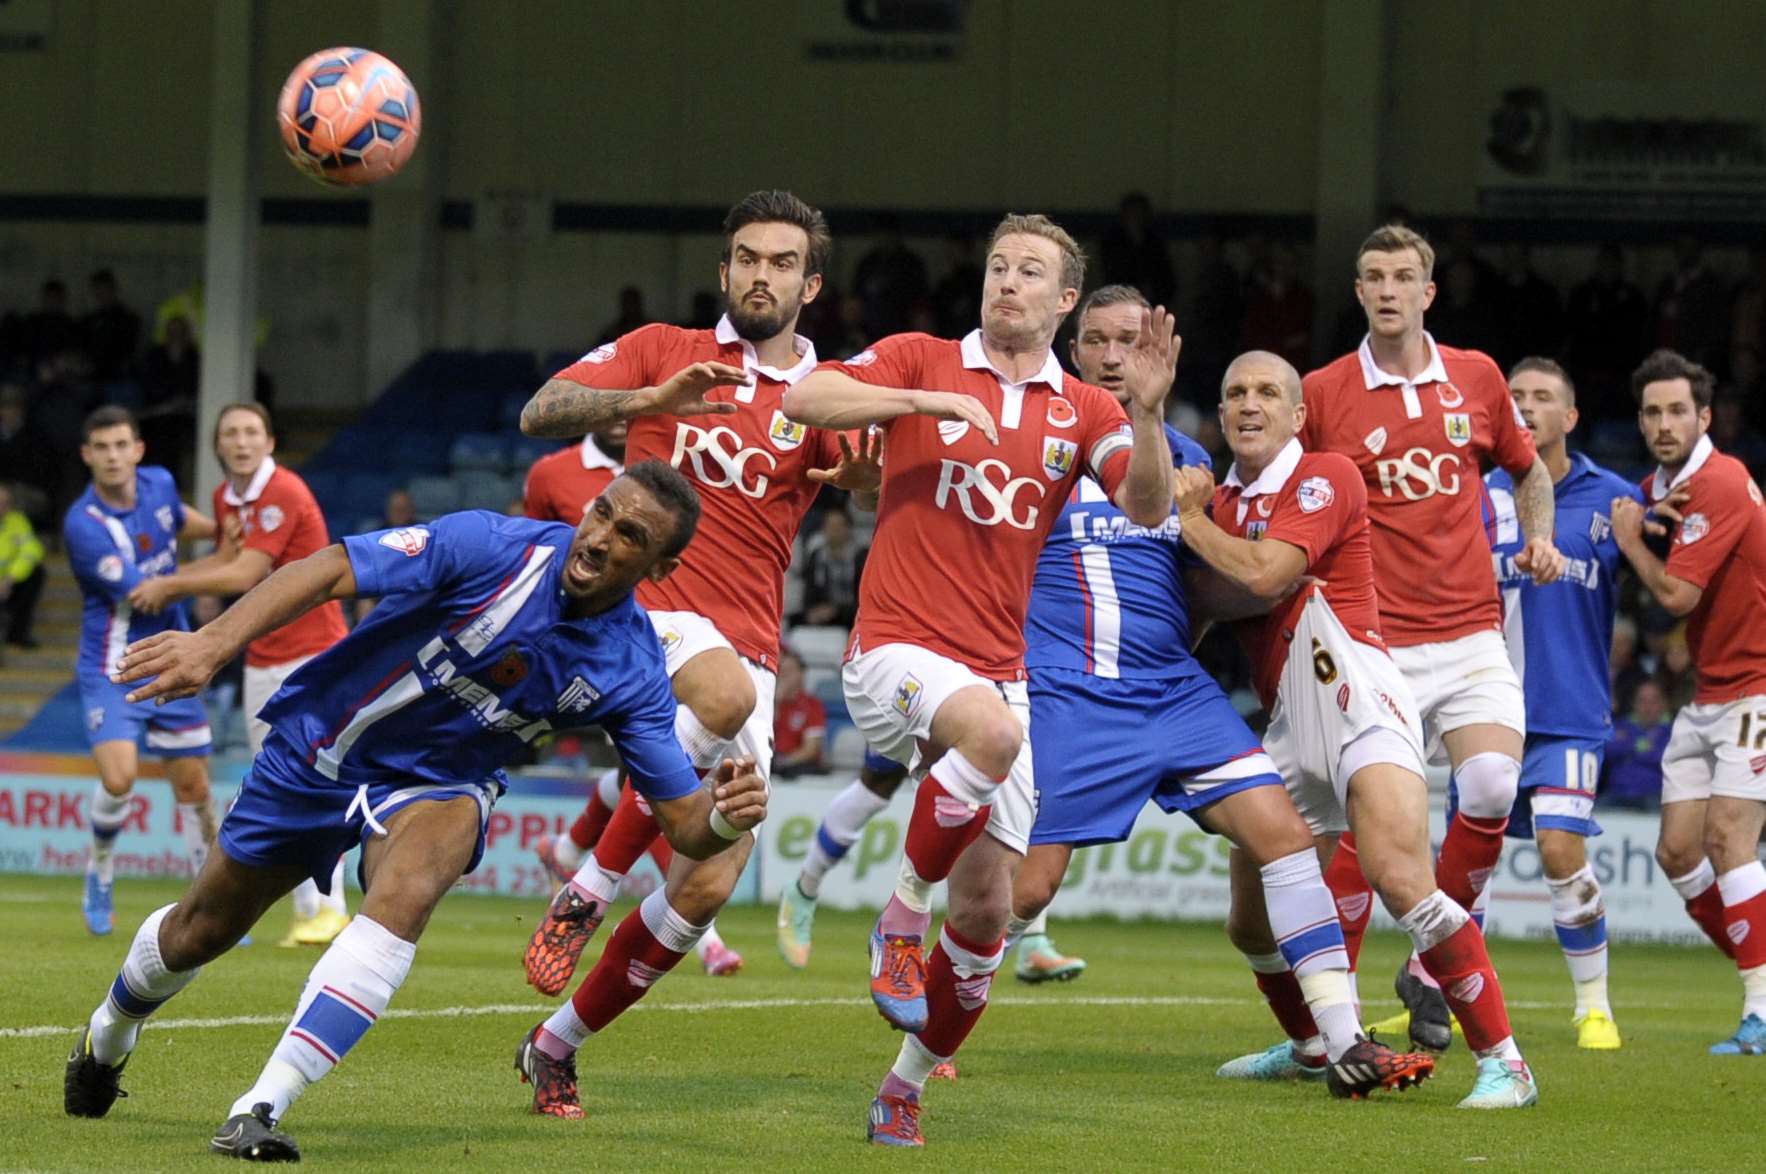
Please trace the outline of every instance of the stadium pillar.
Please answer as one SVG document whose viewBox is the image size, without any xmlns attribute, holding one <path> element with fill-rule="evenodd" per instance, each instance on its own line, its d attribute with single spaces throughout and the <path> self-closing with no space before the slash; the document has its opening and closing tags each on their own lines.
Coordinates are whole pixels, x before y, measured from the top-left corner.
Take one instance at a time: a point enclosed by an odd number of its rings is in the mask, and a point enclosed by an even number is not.
<svg viewBox="0 0 1766 1174">
<path fill-rule="evenodd" d="M 253 146 L 261 111 L 243 97 L 256 94 L 253 82 L 256 3 L 221 3 L 214 5 L 209 158 L 204 249 L 203 321 L 197 419 L 195 504 L 204 509 L 222 473 L 206 454 L 220 406 L 236 400 L 253 398 L 255 363 L 259 210 Z"/>
<path fill-rule="evenodd" d="M 1318 161 L 1315 212 L 1314 288 L 1318 291 L 1314 321 L 1315 359 L 1335 356 L 1337 317 L 1349 301 L 1355 248 L 1375 225 L 1383 192 L 1382 153 L 1384 130 L 1385 67 L 1389 0 L 1326 0 L 1321 9 L 1322 68 L 1318 103 Z"/>
<path fill-rule="evenodd" d="M 442 129 L 430 121 L 423 141 L 397 176 L 370 189 L 372 204 L 369 245 L 367 396 L 377 395 L 397 374 L 435 342 L 440 301 L 439 225 L 443 196 Z M 439 48 L 444 17 L 433 0 L 384 0 L 380 10 L 380 43 L 373 47 L 397 62 L 416 87 L 427 121 L 430 111 L 440 111 L 442 53 Z"/>
</svg>

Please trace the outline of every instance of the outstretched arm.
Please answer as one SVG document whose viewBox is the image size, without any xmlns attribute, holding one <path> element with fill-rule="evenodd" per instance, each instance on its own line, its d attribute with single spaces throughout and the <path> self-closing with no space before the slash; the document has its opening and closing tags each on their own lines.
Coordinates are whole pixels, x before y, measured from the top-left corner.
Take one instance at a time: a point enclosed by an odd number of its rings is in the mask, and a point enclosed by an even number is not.
<svg viewBox="0 0 1766 1174">
<path fill-rule="evenodd" d="M 282 626 L 326 601 L 353 597 L 357 591 L 354 570 L 342 544 L 333 544 L 272 574 L 211 623 L 196 632 L 163 632 L 130 645 L 117 665 L 111 666 L 113 682 L 132 683 L 150 677 L 156 678 L 128 695 L 129 702 L 153 699 L 159 702 L 195 695 L 216 673 L 254 639 Z"/>
<path fill-rule="evenodd" d="M 939 419 L 964 421 L 977 428 L 994 444 L 998 441 L 997 428 L 989 410 L 976 398 L 967 394 L 886 387 L 863 382 L 837 370 L 823 368 L 813 371 L 784 394 L 782 409 L 790 419 L 816 427 L 843 430 L 864 428 L 915 413 Z"/>
<path fill-rule="evenodd" d="M 520 425 L 524 435 L 551 438 L 567 438 L 601 430 L 614 423 L 641 415 L 668 414 L 683 416 L 729 414 L 737 411 L 737 404 L 706 401 L 705 396 L 717 387 L 746 385 L 753 380 L 744 369 L 717 362 L 698 362 L 690 365 L 659 385 L 627 389 L 598 389 L 557 377 L 546 382 L 523 409 Z"/>
<path fill-rule="evenodd" d="M 157 614 L 172 602 L 197 595 L 237 596 L 245 593 L 269 576 L 273 564 L 269 555 L 254 549 L 235 550 L 230 555 L 224 550 L 189 565 L 171 575 L 148 577 L 132 589 L 128 596 L 131 607 L 148 614 Z"/>
</svg>

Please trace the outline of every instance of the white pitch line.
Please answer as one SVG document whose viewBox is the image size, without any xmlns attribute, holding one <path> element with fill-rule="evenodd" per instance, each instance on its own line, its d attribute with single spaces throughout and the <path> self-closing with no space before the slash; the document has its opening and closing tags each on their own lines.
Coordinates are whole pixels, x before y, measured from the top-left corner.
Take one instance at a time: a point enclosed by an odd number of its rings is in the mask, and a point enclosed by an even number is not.
<svg viewBox="0 0 1766 1174">
<path fill-rule="evenodd" d="M 1030 997 L 1006 995 L 989 1000 L 992 1006 L 1145 1007 L 1240 1006 L 1263 1002 L 1245 998 L 1197 996 L 1068 996 Z M 869 998 L 766 998 L 717 1000 L 697 1002 L 638 1002 L 629 1011 L 697 1014 L 722 1011 L 824 1008 L 871 1008 Z M 498 1004 L 421 1009 L 388 1008 L 381 1019 L 435 1019 L 486 1016 L 548 1014 L 557 1004 L 525 1003 L 502 1003 Z M 145 1028 L 169 1030 L 204 1030 L 246 1026 L 274 1026 L 288 1023 L 288 1015 L 247 1015 L 226 1017 L 149 1020 Z M 21 1027 L 0 1027 L 0 1039 L 45 1037 L 72 1033 L 80 1028 L 75 1025 L 36 1025 Z M 1508 1002 L 1512 1010 L 1552 1010 L 1562 1005 L 1555 1002 Z M 1395 1005 L 1395 1000 L 1375 1000 L 1365 1006 Z"/>
</svg>

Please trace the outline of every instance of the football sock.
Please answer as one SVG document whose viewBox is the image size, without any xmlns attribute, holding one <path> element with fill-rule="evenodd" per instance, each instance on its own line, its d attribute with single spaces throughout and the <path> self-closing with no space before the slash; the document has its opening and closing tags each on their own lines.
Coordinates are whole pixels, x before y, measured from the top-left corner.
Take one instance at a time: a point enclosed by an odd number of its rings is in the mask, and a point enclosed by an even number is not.
<svg viewBox="0 0 1766 1174">
<path fill-rule="evenodd" d="M 309 878 L 300 882 L 291 893 L 294 918 L 306 921 L 317 915 L 320 908 L 320 896 L 316 883 Z"/>
<path fill-rule="evenodd" d="M 1309 1056 L 1324 1056 L 1326 1046 L 1301 987 L 1282 954 L 1278 952 L 1264 955 L 1245 955 L 1256 981 L 1279 1025 L 1301 1054 Z"/>
<path fill-rule="evenodd" d="M 917 1035 L 928 1052 L 945 1059 L 954 1056 L 985 1010 L 992 979 L 1004 956 L 1004 937 L 988 943 L 971 942 L 945 922 L 939 940 L 927 959 L 926 972 L 927 1026 Z"/>
<path fill-rule="evenodd" d="M 1678 878 L 1670 878 L 1670 883 L 1682 898 L 1688 914 L 1722 953 L 1732 959 L 1736 956 L 1735 946 L 1728 937 L 1724 904 L 1716 882 L 1714 867 L 1706 857 L 1690 872 Z"/>
<path fill-rule="evenodd" d="M 1346 832 L 1340 838 L 1337 848 L 1323 874 L 1324 880 L 1331 892 L 1342 928 L 1346 954 L 1351 972 L 1356 971 L 1360 951 L 1371 916 L 1373 893 L 1362 872 L 1353 836 Z"/>
<path fill-rule="evenodd" d="M 1449 1006 L 1465 1031 L 1468 1044 L 1480 1058 L 1522 1059 L 1513 1039 L 1498 978 L 1489 960 L 1482 933 L 1466 912 L 1437 889 L 1398 920 L 1400 925 L 1411 937 L 1422 963 L 1437 982 Z"/>
<path fill-rule="evenodd" d="M 799 889 L 805 897 L 817 898 L 823 875 L 846 855 L 868 821 L 888 806 L 890 800 L 878 796 L 858 780 L 853 780 L 831 801 L 812 841 L 798 878 Z"/>
<path fill-rule="evenodd" d="M 338 934 L 311 972 L 293 1018 L 254 1085 L 233 1103 L 229 1116 L 250 1112 L 257 1103 L 270 1103 L 272 1119 L 279 1120 L 306 1088 L 329 1072 L 378 1019 L 409 972 L 416 947 L 365 916 L 358 916 Z"/>
<path fill-rule="evenodd" d="M 164 918 L 175 906 L 167 905 L 151 913 L 139 927 L 123 963 L 105 999 L 92 1014 L 89 1023 L 93 1056 L 101 1063 L 114 1066 L 132 1050 L 145 1019 L 197 977 L 201 967 L 179 972 L 170 971 L 160 958 L 159 931 Z"/>
<path fill-rule="evenodd" d="M 1324 884 L 1315 851 L 1309 847 L 1262 866 L 1260 872 L 1270 927 L 1280 950 L 1306 998 L 1314 1020 L 1325 1039 L 1328 1057 L 1333 1061 L 1355 1044 L 1360 1028 L 1347 978 L 1348 961 L 1341 927 L 1331 894 Z"/>
<path fill-rule="evenodd" d="M 621 784 L 619 772 L 615 769 L 607 770 L 596 780 L 589 799 L 566 833 L 557 836 L 554 843 L 554 857 L 563 868 L 573 870 L 579 867 L 585 854 L 594 847 L 603 833 L 618 801 Z"/>
<path fill-rule="evenodd" d="M 216 830 L 216 820 L 212 798 L 206 798 L 199 802 L 187 804 L 181 803 L 177 805 L 179 827 L 193 876 L 200 873 L 214 839 Z"/>
<path fill-rule="evenodd" d="M 1019 918 L 1014 913 L 1008 920 L 1005 942 L 1006 951 L 1014 950 L 1024 939 L 1046 937 L 1048 930 L 1047 908 L 1028 919 Z"/>
<path fill-rule="evenodd" d="M 1723 873 L 1717 881 L 1724 908 L 1727 938 L 1734 944 L 1736 962 L 1743 979 L 1744 991 L 1743 1015 L 1755 1014 L 1766 1020 L 1766 948 L 1766 866 L 1754 861 Z"/>
<path fill-rule="evenodd" d="M 1566 960 L 1576 993 L 1575 1016 L 1580 1017 L 1594 1009 L 1611 1016 L 1607 992 L 1608 942 L 1603 895 L 1592 868 L 1586 865 L 1569 877 L 1560 880 L 1548 878 L 1555 933 Z"/>
<path fill-rule="evenodd" d="M 964 850 L 984 831 L 991 809 L 991 801 L 1003 779 L 992 779 L 971 763 L 958 749 L 945 752 L 918 786 L 906 836 L 903 865 L 896 889 L 896 897 L 911 909 L 929 911 L 932 887 L 947 877 Z"/>
<path fill-rule="evenodd" d="M 621 921 L 598 961 L 564 1007 L 545 1022 L 545 1032 L 573 1048 L 589 1035 L 601 1030 L 637 1001 L 690 951 L 709 926 L 691 924 L 669 905 L 665 889 L 658 888 Z M 542 1045 L 555 1046 L 542 1037 Z"/>
<path fill-rule="evenodd" d="M 594 857 L 604 871 L 624 878 L 660 833 L 660 827 L 648 804 L 633 787 L 628 787 L 622 796 L 606 828 L 594 849 Z"/>
<path fill-rule="evenodd" d="M 126 793 L 120 796 L 113 795 L 99 783 L 95 787 L 89 806 L 88 815 L 93 841 L 89 870 L 95 872 L 101 884 L 110 885 L 113 881 L 113 855 L 115 841 L 127 817 L 130 805 L 130 796 Z"/>
<path fill-rule="evenodd" d="M 1500 855 L 1507 816 L 1493 819 L 1472 817 L 1462 810 L 1455 814 L 1446 832 L 1436 866 L 1436 881 L 1441 890 L 1463 910 L 1470 910 L 1488 882 Z"/>
<path fill-rule="evenodd" d="M 591 851 L 571 881 L 568 886 L 585 900 L 597 901 L 604 905 L 612 903 L 616 898 L 624 878 L 624 873 L 616 873 L 600 866 L 597 851 Z"/>
<path fill-rule="evenodd" d="M 697 957 L 703 960 L 708 951 L 715 947 L 724 945 L 723 940 L 717 930 L 714 921 L 706 926 L 704 933 L 700 936 L 694 947 Z"/>
<path fill-rule="evenodd" d="M 907 1035 L 904 1039 L 896 1061 L 878 1089 L 878 1096 L 893 1095 L 917 1100 L 934 1067 L 949 1058 L 933 1055 L 915 1035 Z"/>
</svg>

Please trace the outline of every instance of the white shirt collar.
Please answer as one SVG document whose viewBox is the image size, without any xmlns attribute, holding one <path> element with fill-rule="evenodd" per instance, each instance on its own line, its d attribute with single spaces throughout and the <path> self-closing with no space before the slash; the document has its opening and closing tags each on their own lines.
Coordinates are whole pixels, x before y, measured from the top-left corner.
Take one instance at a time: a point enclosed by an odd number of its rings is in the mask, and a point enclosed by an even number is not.
<svg viewBox="0 0 1766 1174">
<path fill-rule="evenodd" d="M 1064 394 L 1064 372 L 1051 349 L 1047 354 L 1042 368 L 1032 377 L 1017 383 L 998 370 L 987 356 L 982 341 L 982 332 L 978 327 L 963 338 L 960 345 L 962 363 L 965 368 L 992 371 L 1003 385 L 1023 388 L 1034 382 L 1045 382 L 1058 394 Z"/>
<path fill-rule="evenodd" d="M 1426 330 L 1423 334 L 1429 353 L 1429 364 L 1413 380 L 1384 371 L 1375 364 L 1370 343 L 1371 335 L 1365 337 L 1357 350 L 1366 388 L 1369 392 L 1385 386 L 1412 387 L 1427 383 L 1448 383 L 1448 377 L 1437 346 L 1431 335 Z"/>
<path fill-rule="evenodd" d="M 1274 459 L 1248 486 L 1244 484 L 1236 460 L 1225 479 L 1225 486 L 1241 488 L 1243 499 L 1273 494 L 1280 491 L 1293 474 L 1303 453 L 1302 447 L 1297 437 L 1292 437 Z"/>
<path fill-rule="evenodd" d="M 253 502 L 260 496 L 265 486 L 275 470 L 276 465 L 272 457 L 267 456 L 264 460 L 250 482 L 244 495 L 238 495 L 234 490 L 230 478 L 225 484 L 223 491 L 223 499 L 228 505 L 236 507 Z"/>
<path fill-rule="evenodd" d="M 1659 464 L 1651 481 L 1653 500 L 1659 500 L 1696 474 L 1716 451 L 1707 434 L 1699 437 L 1687 461 L 1678 474 L 1669 480 L 1664 469 Z"/>
<path fill-rule="evenodd" d="M 789 369 L 781 369 L 759 363 L 753 344 L 739 335 L 726 313 L 720 319 L 715 329 L 715 340 L 723 345 L 739 344 L 742 348 L 744 369 L 793 386 L 813 370 L 818 362 L 813 342 L 802 335 L 794 335 L 795 348 L 801 355 L 799 361 Z M 736 388 L 736 397 L 745 402 L 753 400 L 754 388 Z"/>
<path fill-rule="evenodd" d="M 597 446 L 592 433 L 584 436 L 581 446 L 581 460 L 584 469 L 610 469 L 617 475 L 623 472 L 622 464 L 605 453 Z"/>
</svg>

